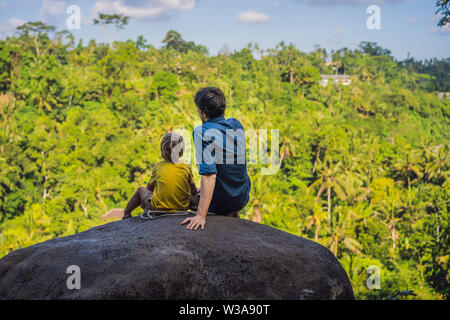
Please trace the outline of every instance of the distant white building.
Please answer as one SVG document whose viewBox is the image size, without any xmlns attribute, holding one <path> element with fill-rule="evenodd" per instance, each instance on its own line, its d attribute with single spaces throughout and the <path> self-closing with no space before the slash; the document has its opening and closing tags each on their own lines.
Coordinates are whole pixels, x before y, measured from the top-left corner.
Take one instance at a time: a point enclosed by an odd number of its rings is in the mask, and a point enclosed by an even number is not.
<svg viewBox="0 0 450 320">
<path fill-rule="evenodd" d="M 348 75 L 335 75 L 321 74 L 321 78 L 320 85 L 323 85 L 321 86 L 326 87 L 329 82 L 331 81 L 332 83 L 345 85 L 349 85 L 351 82 L 352 81 L 350 76 Z"/>
<path fill-rule="evenodd" d="M 438 92 L 438 95 L 440 99 L 443 99 L 445 97 L 448 99 L 450 99 L 450 92 Z"/>
</svg>

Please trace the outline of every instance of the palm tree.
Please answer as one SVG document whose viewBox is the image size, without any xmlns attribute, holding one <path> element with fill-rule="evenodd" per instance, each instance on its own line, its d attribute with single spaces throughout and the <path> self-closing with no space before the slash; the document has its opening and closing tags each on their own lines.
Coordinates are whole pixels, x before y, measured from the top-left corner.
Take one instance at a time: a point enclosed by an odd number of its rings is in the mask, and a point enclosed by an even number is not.
<svg viewBox="0 0 450 320">
<path fill-rule="evenodd" d="M 166 46 L 166 48 L 172 48 L 176 50 L 180 50 L 182 45 L 184 41 L 180 33 L 176 31 L 172 30 L 169 30 L 162 41 Z"/>
<path fill-rule="evenodd" d="M 343 55 L 341 55 L 341 50 L 332 53 L 333 65 L 334 74 L 337 74 L 340 69 L 344 69 L 344 73 L 345 73 L 345 69 L 342 68 L 344 67 L 343 59 Z"/>
<path fill-rule="evenodd" d="M 252 221 L 259 223 L 261 223 L 263 214 L 269 211 L 265 202 L 269 197 L 269 193 L 267 189 L 267 181 L 263 181 L 263 176 L 265 180 L 267 177 L 260 174 L 254 174 L 252 178 L 252 187 L 250 193 L 250 201 L 248 207 L 249 209 L 247 213 L 251 216 Z"/>
<path fill-rule="evenodd" d="M 400 178 L 406 180 L 408 189 L 410 189 L 411 184 L 417 182 L 419 178 L 423 177 L 422 170 L 419 166 L 417 159 L 417 152 L 410 151 L 403 157 L 399 157 L 395 159 L 393 164 L 393 168 Z"/>
<path fill-rule="evenodd" d="M 424 143 L 420 146 L 420 152 L 421 166 L 423 167 L 424 171 L 423 175 L 424 179 L 427 183 L 431 180 L 429 169 L 434 163 L 436 158 L 436 147 L 431 146 L 431 141 L 427 138 Z"/>
<path fill-rule="evenodd" d="M 147 43 L 147 40 L 143 37 L 145 36 L 139 35 L 136 41 L 136 48 L 139 50 L 145 50 L 149 48 L 150 47 Z"/>
<path fill-rule="evenodd" d="M 106 26 L 111 25 L 113 25 L 115 29 L 114 39 L 117 35 L 118 30 L 123 29 L 128 23 L 130 17 L 129 16 L 125 16 L 122 14 L 108 14 L 98 13 L 98 18 L 94 18 L 93 21 L 94 25 L 101 25 L 108 38 L 109 38 L 109 35 L 107 31 Z M 110 42 L 110 49 L 112 49 L 112 42 Z"/>
<path fill-rule="evenodd" d="M 425 159 L 425 163 L 423 164 L 424 170 L 424 176 L 427 183 L 433 179 L 439 182 L 448 175 L 449 170 L 450 166 L 449 157 L 450 151 L 448 145 L 440 145 L 433 148 L 428 147 L 424 147 L 422 153 Z"/>
<path fill-rule="evenodd" d="M 400 203 L 397 194 L 393 191 L 386 187 L 386 198 L 379 201 L 374 207 L 376 211 L 381 217 L 382 221 L 386 224 L 388 229 L 390 233 L 392 244 L 392 248 L 395 249 L 397 241 L 399 236 L 397 228 L 397 225 L 400 220 L 399 213 L 400 215 Z"/>
<path fill-rule="evenodd" d="M 310 229 L 314 224 L 315 228 L 314 239 L 317 243 L 319 237 L 320 229 L 321 229 L 322 221 L 326 220 L 327 216 L 327 212 L 323 211 L 321 207 L 316 203 L 313 208 L 312 211 L 312 215 L 308 217 L 308 220 L 307 229 Z"/>
<path fill-rule="evenodd" d="M 353 164 L 352 169 L 356 174 L 363 182 L 366 186 L 371 184 L 374 177 L 384 174 L 385 170 L 382 166 L 379 166 L 375 163 L 380 144 L 379 139 L 376 137 L 371 138 L 367 137 L 362 137 L 364 140 L 364 144 L 362 143 L 355 146 L 350 152 L 352 154 L 357 154 L 351 157 L 351 163 Z M 362 140 L 356 139 L 360 141 Z"/>
<path fill-rule="evenodd" d="M 327 205 L 328 219 L 331 225 L 331 190 L 333 190 L 340 199 L 345 201 L 347 198 L 346 194 L 343 188 L 343 176 L 341 170 L 341 162 L 336 164 L 332 164 L 328 159 L 325 164 L 320 161 L 319 160 L 318 167 L 319 178 L 309 186 L 308 191 L 309 192 L 314 189 L 319 188 L 316 197 L 316 202 L 319 202 L 321 196 L 326 190 L 327 194 Z"/>
<path fill-rule="evenodd" d="M 280 165 L 283 161 L 283 160 L 291 158 L 291 157 L 295 156 L 295 147 L 292 141 L 286 136 L 285 136 L 282 141 L 280 151 L 280 157 L 281 155 L 280 161 Z"/>
<path fill-rule="evenodd" d="M 335 220 L 333 226 L 333 235 L 327 238 L 328 246 L 335 256 L 338 257 L 338 252 L 341 242 L 348 250 L 361 256 L 362 256 L 361 250 L 362 246 L 357 240 L 352 237 L 350 231 L 353 230 L 352 223 L 355 219 L 356 215 L 354 211 L 349 207 L 342 207 L 336 206 L 336 210 Z"/>
<path fill-rule="evenodd" d="M 450 0 L 437 0 L 436 3 L 437 11 L 436 9 L 436 14 L 439 14 L 440 18 L 438 25 L 440 27 L 444 27 L 449 25 L 450 23 Z"/>
<path fill-rule="evenodd" d="M 371 192 L 370 188 L 365 186 L 366 184 L 361 178 L 361 176 L 354 173 L 350 171 L 346 171 L 345 178 L 340 179 L 341 185 L 345 191 L 345 194 L 341 196 L 341 200 L 345 201 L 350 205 L 354 205 L 362 201 L 367 200 Z"/>
</svg>

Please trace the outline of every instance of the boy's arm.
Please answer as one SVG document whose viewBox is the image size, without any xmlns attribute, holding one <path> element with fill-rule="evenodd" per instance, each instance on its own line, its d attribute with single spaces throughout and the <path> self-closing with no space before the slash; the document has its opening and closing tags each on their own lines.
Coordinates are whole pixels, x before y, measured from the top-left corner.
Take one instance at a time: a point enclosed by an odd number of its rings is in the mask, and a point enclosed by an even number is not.
<svg viewBox="0 0 450 320">
<path fill-rule="evenodd" d="M 147 185 L 147 189 L 153 192 L 156 184 L 157 176 L 157 165 L 155 165 L 152 170 L 152 172 L 151 176 Z"/>
<path fill-rule="evenodd" d="M 149 181 L 149 183 L 147 185 L 147 189 L 153 192 L 156 184 L 155 182 Z"/>
<path fill-rule="evenodd" d="M 194 217 L 185 219 L 181 224 L 185 224 L 185 223 L 189 222 L 187 229 L 192 230 L 197 230 L 200 226 L 203 230 L 206 222 L 206 216 L 210 205 L 214 190 L 216 181 L 216 174 L 211 174 L 209 175 L 202 175 L 201 180 L 201 185 L 200 198 L 196 216 Z"/>
<path fill-rule="evenodd" d="M 196 196 L 198 192 L 194 179 L 190 165 L 189 167 L 188 165 L 189 182 L 190 193 L 192 196 Z"/>
<path fill-rule="evenodd" d="M 197 188 L 196 187 L 195 183 L 191 183 L 189 187 L 190 187 L 190 193 L 192 196 L 196 196 L 198 192 Z"/>
</svg>

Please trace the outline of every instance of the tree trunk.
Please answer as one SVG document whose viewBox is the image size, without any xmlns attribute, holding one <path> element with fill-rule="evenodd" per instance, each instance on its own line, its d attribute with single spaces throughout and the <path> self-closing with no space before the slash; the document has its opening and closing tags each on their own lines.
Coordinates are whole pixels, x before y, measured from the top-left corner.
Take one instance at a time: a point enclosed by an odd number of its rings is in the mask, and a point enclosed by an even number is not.
<svg viewBox="0 0 450 320">
<path fill-rule="evenodd" d="M 397 248 L 396 247 L 396 238 L 397 230 L 396 230 L 394 225 L 392 223 L 391 232 L 391 238 L 393 245 L 393 249 Z"/>
<path fill-rule="evenodd" d="M 49 193 L 47 187 L 44 187 L 43 198 L 44 199 L 46 199 L 49 195 Z M 46 184 L 48 180 L 48 176 L 46 176 L 48 175 L 44 176 L 44 185 Z M 45 161 L 44 164 L 45 166 Z"/>
<path fill-rule="evenodd" d="M 83 205 L 81 205 L 83 210 L 86 217 L 89 218 L 87 211 L 88 207 Z"/>
<path fill-rule="evenodd" d="M 336 258 L 337 258 L 338 254 L 338 250 L 339 238 L 337 234 L 335 237 L 335 246 L 333 252 Z"/>
<path fill-rule="evenodd" d="M 328 219 L 331 226 L 331 188 L 329 187 L 327 187 L 328 209 Z"/>
<path fill-rule="evenodd" d="M 436 241 L 437 243 L 441 242 L 439 240 L 440 227 L 439 223 L 439 219 L 438 218 L 436 229 Z"/>
<path fill-rule="evenodd" d="M 396 247 L 395 238 L 395 230 L 392 230 L 391 232 L 391 236 L 393 244 L 393 249 L 397 248 Z"/>
<path fill-rule="evenodd" d="M 316 170 L 317 163 L 320 155 L 320 147 L 319 145 L 317 152 L 316 157 L 313 168 L 313 174 Z"/>
</svg>

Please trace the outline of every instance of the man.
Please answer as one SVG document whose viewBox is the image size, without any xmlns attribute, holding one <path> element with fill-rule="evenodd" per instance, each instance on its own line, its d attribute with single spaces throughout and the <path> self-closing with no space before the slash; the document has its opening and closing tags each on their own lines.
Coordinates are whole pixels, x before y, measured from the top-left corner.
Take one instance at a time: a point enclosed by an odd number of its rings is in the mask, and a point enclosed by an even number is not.
<svg viewBox="0 0 450 320">
<path fill-rule="evenodd" d="M 244 129 L 240 122 L 233 118 L 225 119 L 226 99 L 220 88 L 208 87 L 199 90 L 194 99 L 202 125 L 194 129 L 193 133 L 196 156 L 201 177 L 200 198 L 196 216 L 184 220 L 182 224 L 188 223 L 187 229 L 195 230 L 205 227 L 207 211 L 220 215 L 239 217 L 239 211 L 249 202 L 250 182 L 247 172 L 245 146 L 245 136 Z"/>
</svg>

